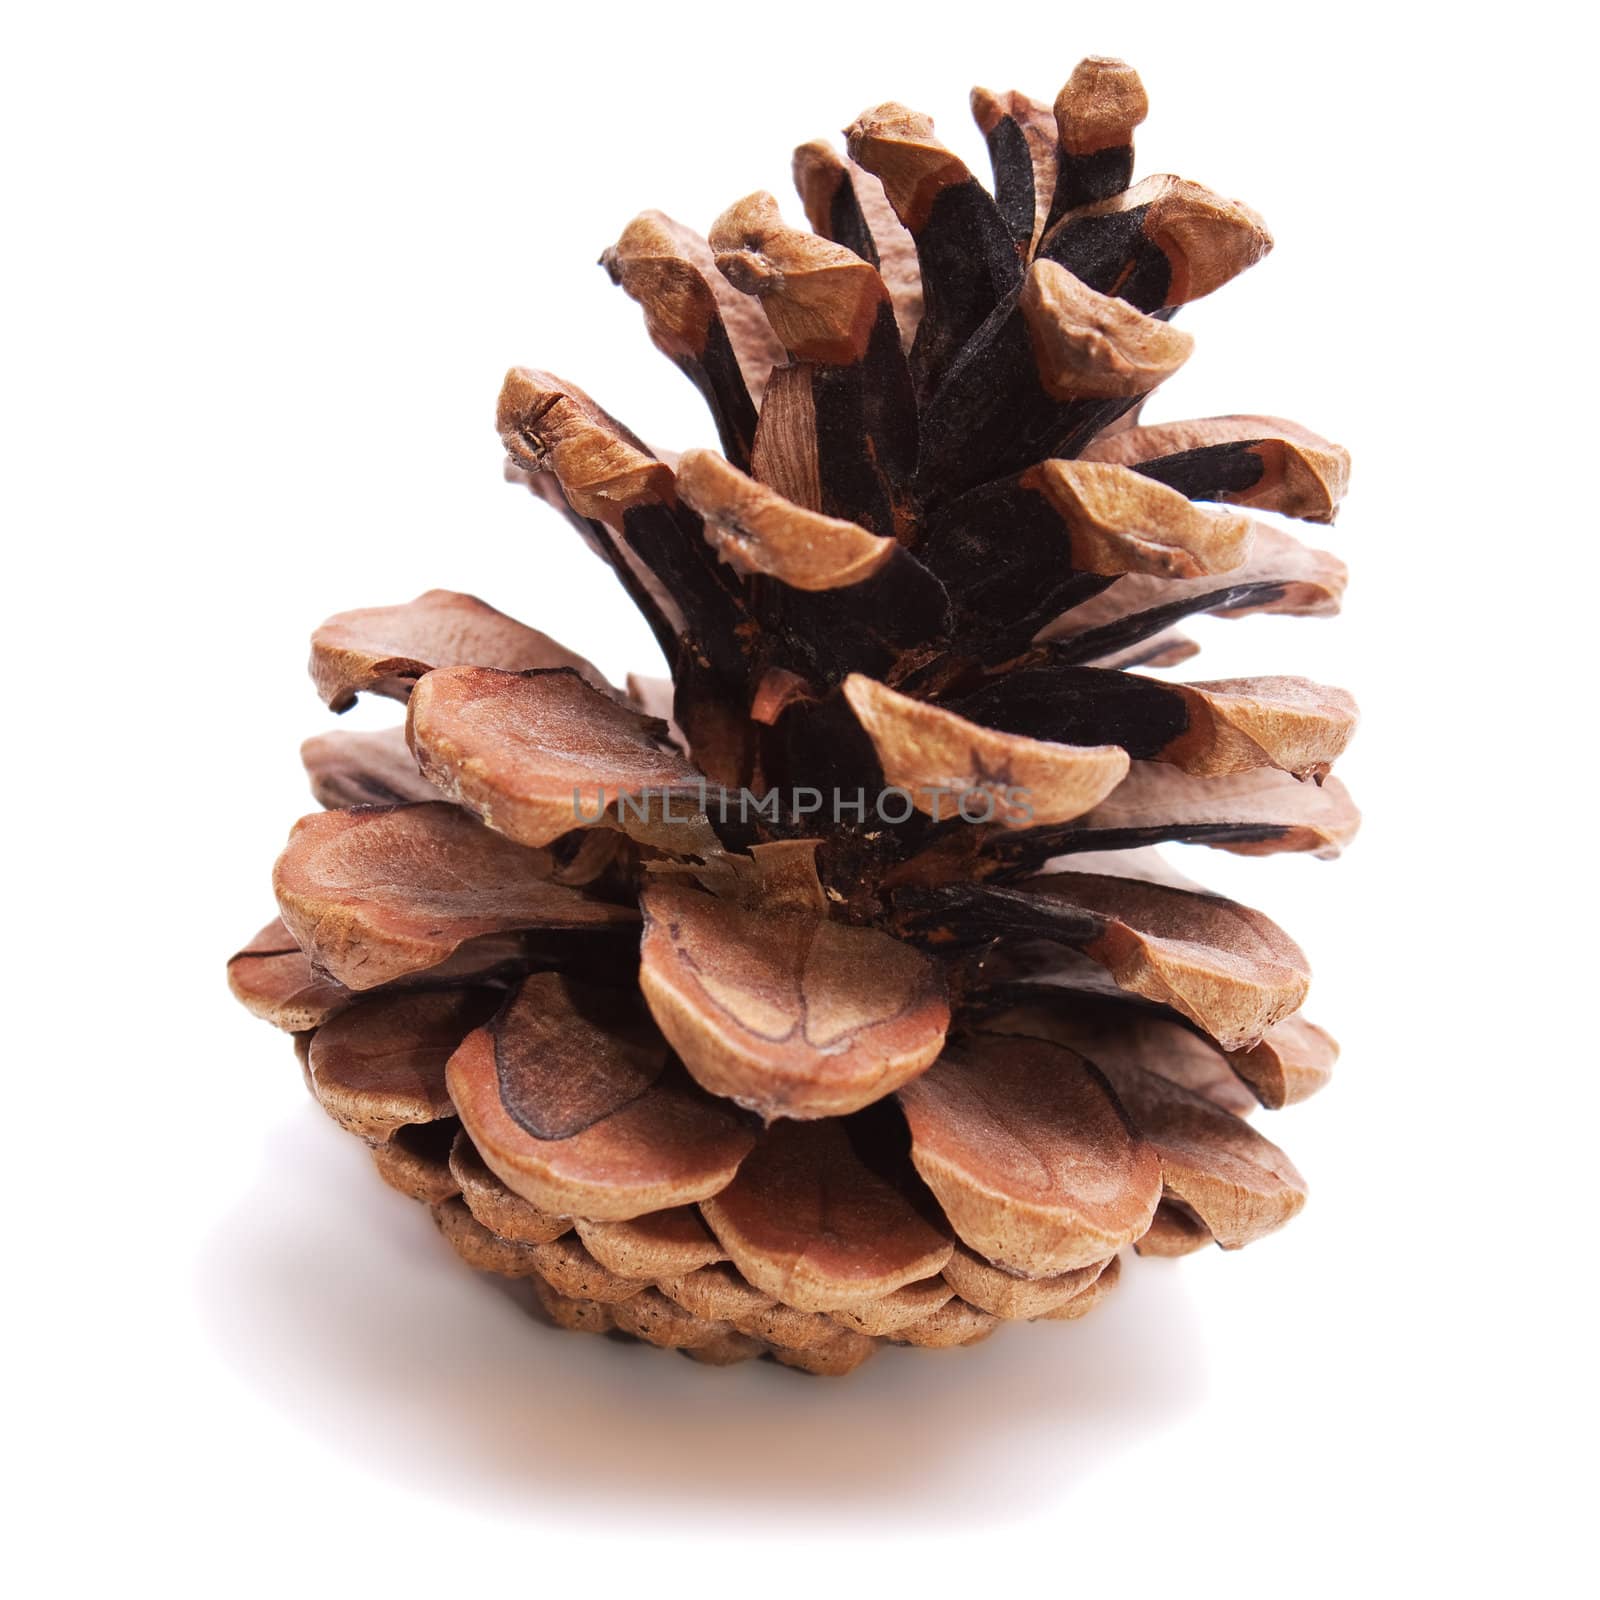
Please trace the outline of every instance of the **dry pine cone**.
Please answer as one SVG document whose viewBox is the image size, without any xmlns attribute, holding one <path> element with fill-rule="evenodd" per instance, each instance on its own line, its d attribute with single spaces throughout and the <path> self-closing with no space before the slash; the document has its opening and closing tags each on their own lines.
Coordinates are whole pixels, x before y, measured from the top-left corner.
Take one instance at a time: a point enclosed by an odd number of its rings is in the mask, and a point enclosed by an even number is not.
<svg viewBox="0 0 1600 1600">
<path fill-rule="evenodd" d="M 660 456 L 567 381 L 523 368 L 508 374 L 498 412 L 512 475 L 567 518 L 642 609 L 674 673 L 616 688 L 588 662 L 471 596 L 446 593 L 330 619 L 313 635 L 312 677 L 335 711 L 367 692 L 409 702 L 404 731 L 321 734 L 303 752 L 322 811 L 298 822 L 274 873 L 280 916 L 230 963 L 239 999 L 295 1036 L 311 1091 L 475 1267 L 527 1281 L 562 1327 L 622 1333 L 720 1364 L 764 1353 L 809 1372 L 848 1372 L 883 1342 L 942 1347 L 984 1339 L 1002 1319 L 1077 1318 L 1115 1283 L 1122 1246 L 1157 1255 L 1243 1245 L 1291 1219 L 1306 1191 L 1289 1159 L 1242 1118 L 1307 1096 L 1328 1078 L 1333 1041 L 1296 1015 L 1309 981 L 1301 950 L 1266 917 L 1176 877 L 1147 846 L 1177 840 L 1240 852 L 1339 852 L 1357 816 L 1329 770 L 1356 722 L 1349 696 L 1294 677 L 1175 683 L 1139 672 L 1195 653 L 1175 625 L 1190 614 L 1333 613 L 1344 568 L 1250 511 L 1331 522 L 1348 473 L 1346 452 L 1291 423 L 1254 415 L 1140 426 L 1140 403 L 1191 351 L 1171 315 L 1259 259 L 1271 240 L 1249 209 L 1170 175 L 1129 186 L 1143 87 L 1121 62 L 1082 62 L 1051 108 L 1016 93 L 971 96 L 994 163 L 992 195 L 913 111 L 887 103 L 847 130 L 848 158 L 819 141 L 796 151 L 793 171 L 811 231 L 791 227 L 766 193 L 736 202 L 703 238 L 658 212 L 635 218 L 602 262 L 710 405 L 722 450 Z"/>
</svg>

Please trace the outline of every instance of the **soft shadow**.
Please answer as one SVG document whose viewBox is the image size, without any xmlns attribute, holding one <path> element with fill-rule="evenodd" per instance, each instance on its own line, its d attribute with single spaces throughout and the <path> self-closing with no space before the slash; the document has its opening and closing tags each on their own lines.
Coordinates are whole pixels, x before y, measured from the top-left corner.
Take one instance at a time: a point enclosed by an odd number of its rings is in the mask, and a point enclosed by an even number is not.
<svg viewBox="0 0 1600 1600">
<path fill-rule="evenodd" d="M 456 1500 L 562 1503 L 571 1515 L 615 1515 L 619 1497 L 643 1515 L 720 1504 L 752 1513 L 826 1508 L 835 1521 L 879 1522 L 886 1513 L 961 1524 L 1021 1517 L 1130 1443 L 1169 1426 L 1200 1402 L 1206 1381 L 1181 1264 L 1127 1260 L 1119 1288 L 1083 1322 L 1003 1328 L 981 1347 L 941 1352 L 889 1348 L 845 1380 L 815 1379 L 763 1362 L 709 1369 L 666 1351 L 548 1329 L 529 1316 L 499 1282 L 468 1272 L 438 1236 L 421 1208 L 383 1187 L 345 1137 L 308 1108 L 268 1139 L 268 1172 L 202 1249 L 195 1286 L 205 1324 L 230 1364 L 317 1437 L 378 1473 Z"/>
</svg>

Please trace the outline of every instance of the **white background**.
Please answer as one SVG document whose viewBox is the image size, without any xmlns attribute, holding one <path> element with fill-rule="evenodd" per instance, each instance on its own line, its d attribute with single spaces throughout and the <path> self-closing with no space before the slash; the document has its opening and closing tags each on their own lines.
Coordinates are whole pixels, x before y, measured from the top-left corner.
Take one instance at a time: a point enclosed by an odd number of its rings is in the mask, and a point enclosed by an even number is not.
<svg viewBox="0 0 1600 1600">
<path fill-rule="evenodd" d="M 1011 1590 L 1252 1595 L 1431 1586 L 1571 1593 L 1592 1564 L 1579 1530 L 1592 1514 L 1592 919 L 1585 886 L 1593 812 L 1593 682 L 1582 593 L 1592 585 L 1593 202 L 1586 44 L 1547 7 L 1060 6 L 543 6 L 46 6 L 12 14 L 4 39 L 6 652 L 11 1229 L 5 1425 L 27 1593 L 442 1593 Z M 326 613 L 443 586 L 477 592 L 619 673 L 653 664 L 645 628 L 559 520 L 501 482 L 492 407 L 503 368 L 530 361 L 569 376 L 662 445 L 712 442 L 697 400 L 593 261 L 637 209 L 657 205 L 698 226 L 757 186 L 791 200 L 787 152 L 888 97 L 924 108 L 978 171 L 988 171 L 965 105 L 972 81 L 1049 97 L 1084 53 L 1126 55 L 1151 91 L 1140 172 L 1177 171 L 1252 202 L 1279 240 L 1267 262 L 1182 316 L 1198 350 L 1150 418 L 1257 409 L 1294 417 L 1355 449 L 1354 491 L 1329 541 L 1355 570 L 1342 621 L 1207 623 L 1195 676 L 1288 671 L 1352 686 L 1366 721 L 1343 770 L 1369 821 L 1342 863 L 1183 853 L 1182 867 L 1263 907 L 1302 939 L 1319 972 L 1310 1008 L 1346 1046 L 1331 1089 L 1265 1122 L 1310 1177 L 1313 1203 L 1290 1229 L 1239 1254 L 1129 1264 L 1122 1288 L 1085 1323 L 1012 1328 L 972 1352 L 889 1352 L 845 1382 L 808 1381 L 764 1363 L 720 1373 L 659 1353 L 544 1332 L 468 1272 L 305 1098 L 288 1043 L 233 1006 L 221 963 L 270 913 L 268 866 L 306 796 L 295 745 L 327 722 L 304 674 L 305 635 Z"/>
</svg>

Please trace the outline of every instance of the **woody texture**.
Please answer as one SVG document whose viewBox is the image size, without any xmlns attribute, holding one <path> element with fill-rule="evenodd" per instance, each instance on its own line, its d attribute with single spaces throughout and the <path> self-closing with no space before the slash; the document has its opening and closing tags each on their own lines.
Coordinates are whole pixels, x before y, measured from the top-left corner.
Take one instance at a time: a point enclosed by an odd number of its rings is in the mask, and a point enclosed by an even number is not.
<svg viewBox="0 0 1600 1600">
<path fill-rule="evenodd" d="M 1192 353 L 1176 312 L 1260 260 L 1273 241 L 1252 210 L 1173 175 L 1133 180 L 1133 139 L 1147 101 L 1129 66 L 1097 57 L 1080 63 L 1052 104 L 978 88 L 970 101 L 994 168 L 987 188 L 916 111 L 886 103 L 793 157 L 803 227 L 765 192 L 736 201 L 701 235 L 655 211 L 633 219 L 601 263 L 709 407 L 720 449 L 654 450 L 570 381 L 519 367 L 501 390 L 497 428 L 540 537 L 566 519 L 645 616 L 673 676 L 616 683 L 557 641 L 468 595 L 445 592 L 332 617 L 313 633 L 311 676 L 335 712 L 367 693 L 406 704 L 403 729 L 321 732 L 302 751 L 319 810 L 297 822 L 273 873 L 278 915 L 230 961 L 232 990 L 252 1012 L 292 1034 L 311 1093 L 472 1267 L 519 1281 L 547 1322 L 674 1349 L 716 1365 L 764 1355 L 812 1374 L 846 1374 L 883 1346 L 972 1345 L 1008 1321 L 1078 1319 L 1111 1290 L 1126 1256 L 1241 1248 L 1292 1220 L 1307 1193 L 1294 1164 L 1247 1119 L 1309 1096 L 1327 1082 L 1337 1047 L 1300 1013 L 1310 976 L 1300 947 L 1266 917 L 1175 874 L 1153 847 L 1175 841 L 1244 854 L 1339 854 L 1358 819 L 1332 769 L 1357 721 L 1349 695 L 1298 677 L 1158 677 L 1195 654 L 1185 618 L 1332 614 L 1346 582 L 1341 562 L 1284 531 L 1287 519 L 1331 523 L 1349 472 L 1346 451 L 1292 422 L 1255 414 L 1145 424 L 1141 405 Z"/>
</svg>

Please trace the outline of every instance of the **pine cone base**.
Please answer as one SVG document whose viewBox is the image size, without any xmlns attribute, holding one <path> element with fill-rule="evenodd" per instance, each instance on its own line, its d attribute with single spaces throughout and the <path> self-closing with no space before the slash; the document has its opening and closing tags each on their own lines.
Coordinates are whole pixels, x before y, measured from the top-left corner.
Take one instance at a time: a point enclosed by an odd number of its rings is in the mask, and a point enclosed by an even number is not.
<svg viewBox="0 0 1600 1600">
<path fill-rule="evenodd" d="M 608 1334 L 676 1351 L 710 1365 L 728 1365 L 762 1356 L 819 1376 L 850 1373 L 886 1344 L 939 1349 L 976 1344 L 989 1337 L 1004 1320 L 1069 1320 L 1083 1315 L 1117 1284 L 1121 1262 L 1116 1255 L 1058 1283 L 1015 1283 L 1029 1295 L 1025 1311 L 984 1282 L 984 1267 L 969 1258 L 965 1280 L 990 1306 L 986 1310 L 963 1299 L 945 1274 L 924 1279 L 882 1298 L 824 1314 L 786 1306 L 751 1286 L 719 1252 L 708 1233 L 700 1266 L 652 1276 L 639 1256 L 595 1224 L 567 1223 L 561 1232 L 518 1224 L 523 1202 L 487 1173 L 464 1133 L 456 1132 L 447 1161 L 398 1168 L 380 1158 L 380 1172 L 391 1185 L 427 1206 L 442 1236 L 468 1266 L 482 1272 L 528 1283 L 543 1321 L 566 1331 Z M 691 1214 L 655 1220 L 669 1233 L 697 1227 Z M 496 1225 L 515 1230 L 512 1238 L 495 1231 Z"/>
</svg>

